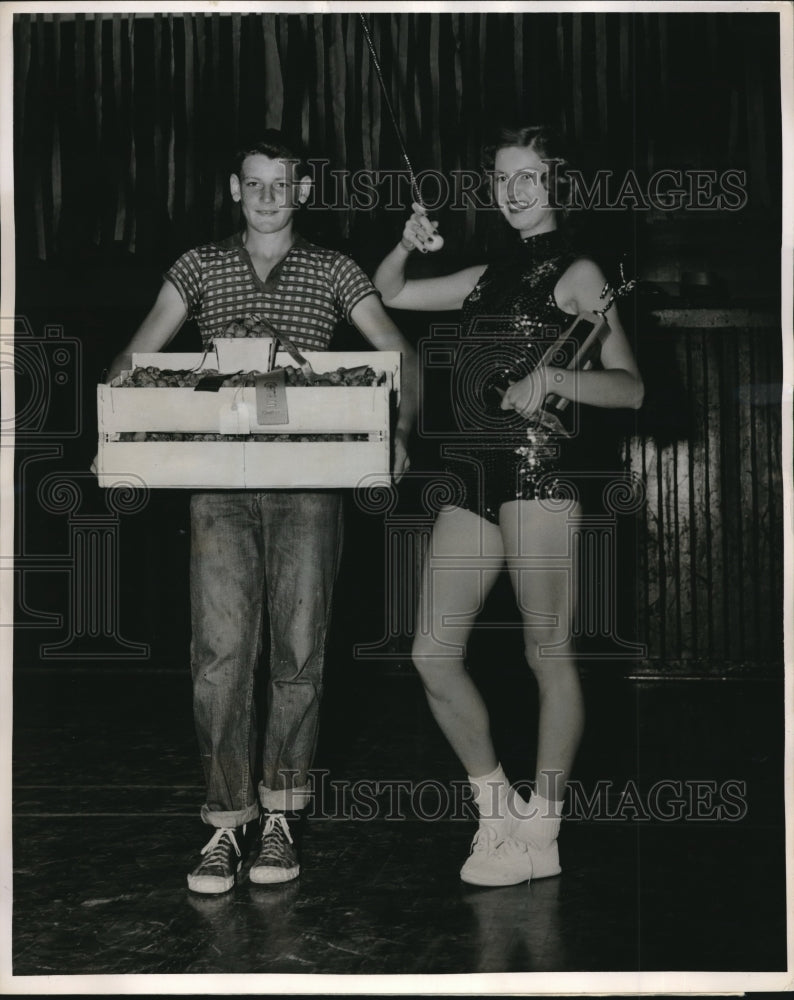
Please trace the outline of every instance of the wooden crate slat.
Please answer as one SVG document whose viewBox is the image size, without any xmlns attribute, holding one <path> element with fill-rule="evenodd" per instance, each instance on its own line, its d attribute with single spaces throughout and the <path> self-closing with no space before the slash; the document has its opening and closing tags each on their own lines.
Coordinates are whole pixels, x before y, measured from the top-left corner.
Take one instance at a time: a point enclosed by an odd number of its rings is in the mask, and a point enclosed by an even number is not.
<svg viewBox="0 0 794 1000">
<path fill-rule="evenodd" d="M 389 410 L 389 389 L 385 386 L 363 387 L 302 387 L 286 388 L 289 424 L 259 425 L 256 421 L 256 397 L 254 388 L 223 388 L 215 392 L 197 392 L 190 388 L 123 388 L 100 385 L 97 390 L 101 433 L 140 431 L 221 433 L 221 414 L 242 403 L 247 407 L 251 431 L 257 433 L 370 433 L 386 429 Z"/>
<path fill-rule="evenodd" d="M 383 481 L 388 482 L 389 444 L 385 441 L 372 442 L 147 442 L 142 444 L 126 442 L 100 442 L 98 484 L 103 487 L 136 484 L 148 488 L 351 488 L 363 484 L 372 485 L 372 477 L 383 476 Z"/>
<path fill-rule="evenodd" d="M 399 384 L 400 353 L 372 351 L 364 352 L 308 352 L 305 356 L 317 374 L 366 365 L 387 376 L 380 386 L 321 386 L 287 387 L 288 424 L 259 425 L 256 419 L 256 390 L 252 387 L 222 388 L 216 392 L 197 392 L 192 388 L 98 386 L 98 480 L 101 487 L 133 483 L 155 488 L 352 488 L 376 475 L 388 482 L 391 447 L 390 426 L 392 389 Z M 221 341 L 208 354 L 133 354 L 133 366 L 177 370 L 247 371 L 266 368 L 269 341 L 257 338 Z M 191 441 L 119 441 L 119 433 L 154 432 L 177 434 L 322 435 L 366 435 L 365 440 L 261 441 L 257 440 Z M 292 364 L 291 357 L 282 353 L 276 357 L 276 365 Z"/>
</svg>

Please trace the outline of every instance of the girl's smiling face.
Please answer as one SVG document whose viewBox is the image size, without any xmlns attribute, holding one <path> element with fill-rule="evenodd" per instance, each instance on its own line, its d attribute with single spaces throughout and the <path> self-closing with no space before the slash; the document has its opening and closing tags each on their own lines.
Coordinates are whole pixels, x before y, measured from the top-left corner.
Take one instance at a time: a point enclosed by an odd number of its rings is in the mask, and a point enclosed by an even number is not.
<svg viewBox="0 0 794 1000">
<path fill-rule="evenodd" d="M 546 182 L 549 167 L 532 147 L 507 146 L 498 150 L 495 155 L 493 177 L 496 202 L 505 219 L 523 238 L 557 229 L 555 210 L 550 204 Z"/>
</svg>

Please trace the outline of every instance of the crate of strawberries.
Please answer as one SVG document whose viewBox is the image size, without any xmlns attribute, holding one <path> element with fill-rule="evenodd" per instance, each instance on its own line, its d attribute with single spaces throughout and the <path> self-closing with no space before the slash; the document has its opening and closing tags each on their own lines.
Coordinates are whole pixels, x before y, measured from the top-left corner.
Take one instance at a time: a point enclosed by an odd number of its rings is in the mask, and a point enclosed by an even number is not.
<svg viewBox="0 0 794 1000">
<path fill-rule="evenodd" d="M 306 352 L 303 367 L 282 351 L 273 355 L 269 338 L 216 339 L 208 352 L 201 354 L 133 354 L 131 367 L 108 384 L 98 385 L 98 482 L 103 487 L 134 484 L 156 488 L 351 488 L 390 473 L 391 423 L 399 386 L 400 356 L 397 352 Z"/>
</svg>

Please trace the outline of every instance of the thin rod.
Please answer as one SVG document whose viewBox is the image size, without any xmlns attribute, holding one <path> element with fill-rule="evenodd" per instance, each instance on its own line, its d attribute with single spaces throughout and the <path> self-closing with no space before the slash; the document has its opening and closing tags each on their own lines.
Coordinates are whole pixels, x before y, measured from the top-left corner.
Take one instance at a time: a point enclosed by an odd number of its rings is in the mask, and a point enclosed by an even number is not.
<svg viewBox="0 0 794 1000">
<path fill-rule="evenodd" d="M 365 39 L 369 48 L 382 93 L 399 145 L 402 157 L 408 170 L 413 195 L 416 202 L 421 205 L 422 203 L 414 171 L 406 149 L 405 143 L 386 87 L 378 57 L 374 47 L 367 20 L 364 14 L 359 13 Z"/>
</svg>

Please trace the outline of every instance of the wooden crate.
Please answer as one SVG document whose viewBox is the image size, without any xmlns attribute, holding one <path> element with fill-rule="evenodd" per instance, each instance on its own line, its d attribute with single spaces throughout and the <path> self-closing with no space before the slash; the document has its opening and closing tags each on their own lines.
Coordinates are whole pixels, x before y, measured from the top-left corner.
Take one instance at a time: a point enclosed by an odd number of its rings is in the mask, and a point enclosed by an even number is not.
<svg viewBox="0 0 794 1000">
<path fill-rule="evenodd" d="M 329 386 L 287 387 L 288 424 L 257 424 L 256 389 L 247 387 L 222 388 L 216 392 L 196 391 L 192 388 L 143 388 L 100 384 L 97 389 L 99 440 L 97 464 L 99 486 L 106 487 L 135 484 L 155 488 L 343 488 L 389 480 L 391 444 L 390 433 L 392 399 L 399 391 L 400 356 L 398 352 L 307 352 L 303 354 L 317 374 L 365 365 L 386 376 L 382 385 L 365 387 Z M 206 355 L 165 353 L 133 355 L 133 367 L 153 366 L 162 369 L 234 372 L 266 369 L 270 341 L 264 338 L 218 340 Z M 121 434 L 147 432 L 234 435 L 242 439 L 215 441 L 120 441 Z M 274 439 L 285 434 L 323 435 L 326 439 L 307 441 L 279 441 Z M 288 354 L 278 353 L 276 366 L 295 365 Z M 361 440 L 333 440 L 340 435 L 367 436 Z"/>
</svg>

